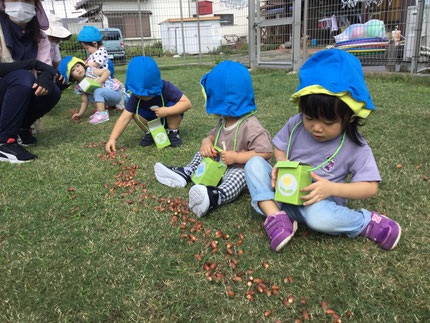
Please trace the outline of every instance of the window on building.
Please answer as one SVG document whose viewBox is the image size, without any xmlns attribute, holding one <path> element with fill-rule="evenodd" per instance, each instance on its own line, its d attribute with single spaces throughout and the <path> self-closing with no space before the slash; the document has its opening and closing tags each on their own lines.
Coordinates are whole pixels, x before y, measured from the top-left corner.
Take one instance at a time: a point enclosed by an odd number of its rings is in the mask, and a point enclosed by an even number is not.
<svg viewBox="0 0 430 323">
<path fill-rule="evenodd" d="M 122 33 L 124 38 L 141 37 L 140 32 L 139 15 L 136 13 L 125 13 L 120 16 L 118 15 L 107 14 L 108 18 L 109 28 L 119 28 Z M 142 13 L 141 16 L 143 35 L 145 37 L 151 37 L 150 18 L 150 13 Z"/>
<path fill-rule="evenodd" d="M 217 14 L 214 16 L 219 16 L 220 18 L 220 24 L 223 25 L 234 25 L 234 15 L 232 14 Z"/>
</svg>

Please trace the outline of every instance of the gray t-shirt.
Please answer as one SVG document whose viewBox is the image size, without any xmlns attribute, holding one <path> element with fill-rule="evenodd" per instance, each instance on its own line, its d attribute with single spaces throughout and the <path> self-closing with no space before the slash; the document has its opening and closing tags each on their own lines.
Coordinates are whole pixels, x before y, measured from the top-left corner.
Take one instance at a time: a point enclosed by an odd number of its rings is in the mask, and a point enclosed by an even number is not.
<svg viewBox="0 0 430 323">
<path fill-rule="evenodd" d="M 364 144 L 362 147 L 353 143 L 347 135 L 342 147 L 336 156 L 326 165 L 314 171 L 315 174 L 333 182 L 341 183 L 346 182 L 349 174 L 352 175 L 350 182 L 375 181 L 380 183 L 381 179 L 372 151 L 363 137 L 359 137 Z M 341 142 L 342 134 L 331 140 L 323 143 L 318 142 L 307 132 L 302 122 L 295 130 L 292 137 L 288 159 L 292 161 L 298 161 L 309 164 L 315 167 L 320 165 L 328 159 L 337 149 Z M 277 133 L 272 142 L 280 150 L 286 153 L 290 134 L 294 126 L 302 120 L 302 115 L 301 113 L 289 119 L 282 129 Z M 347 199 L 335 197 L 336 202 L 341 205 L 346 204 Z"/>
<path fill-rule="evenodd" d="M 255 116 L 251 116 L 243 120 L 239 127 L 236 140 L 236 152 L 245 152 L 253 150 L 258 153 L 272 152 L 273 150 L 271 142 L 271 138 L 267 130 L 263 128 L 258 120 Z M 222 125 L 224 120 L 220 119 L 216 127 L 210 131 L 209 135 L 212 135 L 216 137 L 221 126 L 222 126 L 216 146 L 224 150 L 223 141 L 225 146 L 225 150 L 230 151 L 234 150 L 234 141 L 237 126 L 226 128 Z M 231 166 L 238 167 L 244 167 L 244 165 L 239 164 L 231 165 Z"/>
</svg>

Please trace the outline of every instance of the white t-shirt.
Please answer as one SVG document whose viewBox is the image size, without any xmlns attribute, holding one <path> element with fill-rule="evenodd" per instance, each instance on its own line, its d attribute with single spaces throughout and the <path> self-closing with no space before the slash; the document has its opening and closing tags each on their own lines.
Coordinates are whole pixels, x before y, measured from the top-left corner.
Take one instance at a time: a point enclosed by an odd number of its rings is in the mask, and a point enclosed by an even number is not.
<svg viewBox="0 0 430 323">
<path fill-rule="evenodd" d="M 87 64 L 94 62 L 98 64 L 97 68 L 102 69 L 108 69 L 108 54 L 105 48 L 102 46 L 95 52 L 89 56 L 88 57 L 85 62 Z"/>
<path fill-rule="evenodd" d="M 61 60 L 61 56 L 58 44 L 52 43 L 51 44 L 50 54 L 52 62 L 60 62 Z"/>
</svg>

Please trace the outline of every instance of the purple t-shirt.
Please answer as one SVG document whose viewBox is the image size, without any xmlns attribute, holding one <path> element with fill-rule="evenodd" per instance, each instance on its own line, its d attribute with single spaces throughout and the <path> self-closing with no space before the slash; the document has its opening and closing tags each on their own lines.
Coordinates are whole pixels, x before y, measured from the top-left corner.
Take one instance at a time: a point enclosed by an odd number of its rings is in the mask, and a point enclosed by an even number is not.
<svg viewBox="0 0 430 323">
<path fill-rule="evenodd" d="M 150 110 L 151 107 L 154 106 L 163 107 L 163 101 L 164 99 L 164 106 L 170 106 L 177 103 L 181 98 L 183 96 L 183 92 L 176 87 L 171 83 L 162 79 L 163 88 L 162 89 L 162 94 L 163 100 L 160 95 L 152 98 L 151 100 L 147 101 L 140 100 L 139 111 L 142 109 Z M 126 106 L 126 110 L 132 113 L 136 113 L 136 109 L 139 99 L 135 95 L 131 95 L 131 96 Z"/>
<path fill-rule="evenodd" d="M 354 143 L 346 136 L 343 145 L 337 155 L 326 165 L 314 171 L 315 174 L 333 182 L 343 183 L 347 181 L 348 174 L 352 176 L 350 182 L 374 181 L 380 182 L 381 178 L 372 152 L 366 141 L 360 135 L 360 138 L 364 145 L 360 146 Z M 298 161 L 309 164 L 315 167 L 319 166 L 334 154 L 341 142 L 342 134 L 332 140 L 320 143 L 318 142 L 307 132 L 302 122 L 295 130 L 292 137 L 288 159 L 292 161 Z M 290 119 L 272 140 L 273 144 L 280 150 L 286 153 L 290 134 L 294 126 L 302 120 L 302 114 L 300 113 Z M 337 203 L 341 205 L 346 204 L 347 200 L 339 197 L 334 197 Z"/>
</svg>

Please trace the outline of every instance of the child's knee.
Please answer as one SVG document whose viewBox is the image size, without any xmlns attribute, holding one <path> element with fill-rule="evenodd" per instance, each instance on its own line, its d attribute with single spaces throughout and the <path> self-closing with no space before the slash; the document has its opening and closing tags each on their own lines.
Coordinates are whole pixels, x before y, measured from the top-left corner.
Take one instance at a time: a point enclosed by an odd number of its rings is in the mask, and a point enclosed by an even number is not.
<svg viewBox="0 0 430 323">
<path fill-rule="evenodd" d="M 331 225 L 329 220 L 330 216 L 329 215 L 321 203 L 316 203 L 309 206 L 305 207 L 306 212 L 305 213 L 305 221 L 307 226 L 311 229 L 315 231 L 322 232 L 328 232 L 332 231 Z"/>
<path fill-rule="evenodd" d="M 262 165 L 267 162 L 265 160 L 265 159 L 260 156 L 255 156 L 251 158 L 250 158 L 246 164 L 245 165 L 245 171 L 249 172 L 253 172 L 259 169 L 261 170 Z"/>
</svg>

